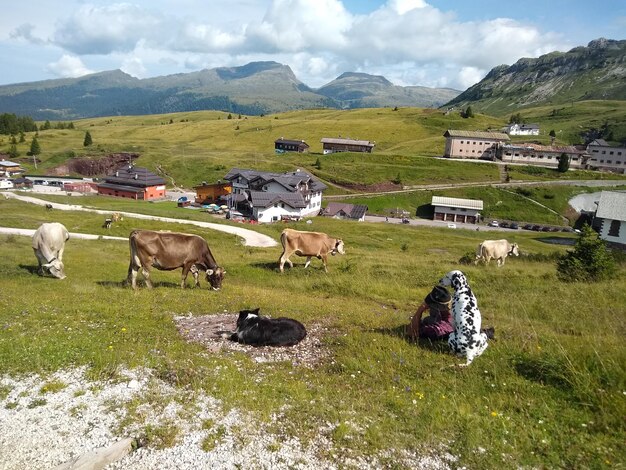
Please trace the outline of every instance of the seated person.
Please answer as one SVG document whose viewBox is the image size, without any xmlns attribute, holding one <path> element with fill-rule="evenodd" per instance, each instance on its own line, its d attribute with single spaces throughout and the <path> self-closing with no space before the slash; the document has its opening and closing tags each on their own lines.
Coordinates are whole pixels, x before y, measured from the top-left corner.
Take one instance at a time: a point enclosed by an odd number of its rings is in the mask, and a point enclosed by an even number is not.
<svg viewBox="0 0 626 470">
<path fill-rule="evenodd" d="M 422 338 L 428 338 L 432 340 L 447 339 L 450 333 L 454 331 L 453 322 L 450 310 L 451 306 L 451 296 L 445 287 L 435 286 L 432 290 L 426 297 L 412 318 L 407 330 L 407 334 L 413 339 Z M 428 309 L 429 315 L 422 319 L 422 314 Z"/>
</svg>

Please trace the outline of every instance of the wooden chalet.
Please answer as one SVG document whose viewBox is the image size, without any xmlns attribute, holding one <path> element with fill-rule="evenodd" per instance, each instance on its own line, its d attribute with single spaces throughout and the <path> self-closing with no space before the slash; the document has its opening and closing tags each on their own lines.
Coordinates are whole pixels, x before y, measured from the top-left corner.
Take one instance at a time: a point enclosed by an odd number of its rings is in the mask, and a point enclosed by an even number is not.
<svg viewBox="0 0 626 470">
<path fill-rule="evenodd" d="M 291 140 L 282 138 L 275 140 L 275 153 L 279 154 L 287 152 L 294 152 L 303 153 L 308 152 L 309 146 L 304 140 Z"/>
<path fill-rule="evenodd" d="M 375 143 L 369 141 L 338 138 L 322 138 L 321 142 L 323 145 L 323 153 L 326 154 L 340 152 L 358 152 L 371 153 L 375 145 Z"/>
<path fill-rule="evenodd" d="M 9 177 L 18 174 L 23 173 L 24 169 L 17 163 L 2 158 L 0 161 L 0 175 Z"/>
<path fill-rule="evenodd" d="M 225 182 L 218 181 L 216 184 L 208 184 L 202 181 L 202 185 L 196 186 L 193 188 L 196 192 L 195 202 L 199 204 L 210 204 L 224 201 L 228 195 L 232 193 L 232 186 L 229 181 Z"/>
<path fill-rule="evenodd" d="M 99 183 L 97 187 L 98 194 L 135 199 L 136 200 L 150 200 L 164 198 L 166 190 L 165 181 L 166 180 L 144 168 L 129 166 L 117 170 L 114 174 L 106 176 L 103 183 Z"/>
</svg>

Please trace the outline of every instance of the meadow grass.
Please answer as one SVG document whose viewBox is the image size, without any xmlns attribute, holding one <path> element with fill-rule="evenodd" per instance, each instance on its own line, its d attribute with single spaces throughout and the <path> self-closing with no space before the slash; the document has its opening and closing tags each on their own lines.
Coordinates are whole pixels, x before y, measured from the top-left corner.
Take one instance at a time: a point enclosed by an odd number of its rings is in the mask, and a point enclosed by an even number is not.
<svg viewBox="0 0 626 470">
<path fill-rule="evenodd" d="M 623 337 L 626 315 L 626 291 L 615 287 L 624 282 L 624 264 L 620 266 L 619 279 L 593 284 L 558 282 L 553 257 L 568 248 L 546 243 L 546 234 L 517 231 L 506 235 L 528 256 L 507 259 L 505 267 L 460 265 L 459 260 L 485 238 L 485 233 L 387 224 L 371 224 L 315 218 L 312 225 L 297 223 L 294 228 L 319 230 L 345 239 L 347 255 L 330 258 L 328 275 L 316 259 L 305 272 L 302 259 L 294 259 L 295 266 L 281 275 L 276 268 L 280 247 L 265 249 L 242 246 L 235 237 L 190 226 L 183 230 L 205 236 L 216 258 L 228 271 L 222 291 L 178 288 L 180 272 L 153 272 L 154 290 L 142 288 L 135 292 L 123 285 L 128 265 L 128 244 L 122 241 L 69 239 L 64 258 L 68 278 L 62 281 L 36 275 L 36 262 L 28 237 L 0 236 L 0 275 L 4 292 L 0 299 L 0 374 L 48 373 L 58 369 L 86 365 L 94 378 L 115 378 L 120 368 L 147 367 L 182 391 L 202 390 L 223 401 L 225 407 L 239 408 L 269 422 L 272 415 L 282 416 L 274 426 L 305 441 L 325 432 L 334 445 L 332 452 L 363 455 L 384 454 L 388 449 L 438 453 L 444 447 L 459 458 L 457 465 L 473 468 L 513 467 L 594 468 L 620 464 L 626 460 L 623 444 L 626 381 Z M 173 316 L 233 313 L 253 306 L 272 316 L 291 316 L 307 325 L 322 324 L 329 330 L 323 344 L 332 352 L 329 359 L 311 370 L 286 363 L 255 363 L 246 354 L 207 353 L 201 346 L 184 341 L 174 325 Z M 496 336 L 485 353 L 466 370 L 454 367 L 461 360 L 450 355 L 445 344 L 407 341 L 401 332 L 418 305 L 445 272 L 459 267 L 466 273 L 481 307 L 484 326 L 495 326 Z M 50 212 L 21 202 L 0 200 L 5 225 L 33 228 L 52 218 L 79 232 L 98 229 L 102 216 L 61 211 Z M 179 431 L 169 425 L 145 430 L 156 445 L 172 445 Z M 125 218 L 134 227 L 181 231 L 181 225 Z M 284 224 L 263 226 L 265 232 L 277 238 Z M 390 452 L 387 466 L 399 466 Z"/>
<path fill-rule="evenodd" d="M 444 132 L 449 129 L 466 130 L 501 129 L 507 122 L 507 118 L 479 115 L 471 119 L 462 119 L 457 112 L 447 114 L 441 110 L 417 108 L 402 108 L 397 111 L 384 109 L 329 110 L 306 110 L 263 116 L 244 116 L 227 119 L 227 113 L 208 111 L 141 116 L 121 116 L 75 120 L 75 129 L 52 129 L 39 132 L 38 140 L 42 149 L 36 169 L 27 154 L 32 137 L 29 132 L 25 142 L 17 146 L 21 155 L 18 159 L 30 174 L 45 174 L 62 165 L 71 155 L 86 156 L 96 159 L 114 152 L 129 152 L 141 155 L 136 164 L 158 172 L 171 184 L 189 188 L 204 181 L 212 182 L 222 179 L 232 166 L 277 172 L 292 171 L 296 168 L 311 171 L 324 180 L 345 185 L 387 183 L 399 179 L 402 185 L 480 181 L 498 181 L 499 175 L 496 166 L 431 158 L 443 155 L 445 143 Z M 599 128 L 605 119 L 617 124 L 626 116 L 624 104 L 620 102 L 584 102 L 561 108 L 554 115 L 553 108 L 543 107 L 524 110 L 524 119 L 541 124 L 542 135 L 528 139 L 549 143 L 548 131 L 553 127 L 557 133 L 557 144 L 581 143 L 580 130 L 594 126 Z M 374 141 L 376 145 L 372 154 L 350 153 L 323 156 L 320 139 L 339 136 Z M 280 137 L 307 140 L 311 153 L 275 155 L 273 142 Z M 594 178 L 598 173 L 569 172 L 562 176 L 552 173 L 537 174 L 537 179 L 556 178 Z M 535 179 L 521 170 L 510 168 L 512 179 Z M 84 134 L 88 129 L 95 143 L 90 148 L 83 147 Z M 8 137 L 0 136 L 0 150 L 8 151 L 10 143 Z M 344 188 L 331 187 L 327 194 L 350 191 Z M 320 170 L 313 166 L 319 157 L 321 164 Z"/>
</svg>

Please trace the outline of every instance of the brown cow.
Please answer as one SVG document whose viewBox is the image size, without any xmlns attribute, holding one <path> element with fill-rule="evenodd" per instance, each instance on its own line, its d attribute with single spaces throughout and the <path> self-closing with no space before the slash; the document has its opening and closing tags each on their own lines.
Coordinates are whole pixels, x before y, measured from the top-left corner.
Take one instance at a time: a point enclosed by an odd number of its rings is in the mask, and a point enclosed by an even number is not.
<svg viewBox="0 0 626 470">
<path fill-rule="evenodd" d="M 182 268 L 182 274 L 181 287 L 184 288 L 189 271 L 194 275 L 195 286 L 199 286 L 198 276 L 199 269 L 206 270 L 206 278 L 214 290 L 219 290 L 226 271 L 218 266 L 205 240 L 201 236 L 172 232 L 160 232 L 145 230 L 135 230 L 129 235 L 130 251 L 130 263 L 128 271 L 128 280 L 134 289 L 137 289 L 136 282 L 137 274 L 140 268 L 145 280 L 147 287 L 152 288 L 150 277 L 150 268 L 154 267 L 160 270 L 171 270 Z"/>
<path fill-rule="evenodd" d="M 279 269 L 283 273 L 285 261 L 293 268 L 293 264 L 288 258 L 294 254 L 307 257 L 305 268 L 309 267 L 312 256 L 322 260 L 325 271 L 328 272 L 327 267 L 327 257 L 329 252 L 333 257 L 336 253 L 345 254 L 343 240 L 330 237 L 324 233 L 301 231 L 290 229 L 285 229 L 281 234 L 281 241 L 283 248 L 283 252 L 279 260 Z"/>
</svg>

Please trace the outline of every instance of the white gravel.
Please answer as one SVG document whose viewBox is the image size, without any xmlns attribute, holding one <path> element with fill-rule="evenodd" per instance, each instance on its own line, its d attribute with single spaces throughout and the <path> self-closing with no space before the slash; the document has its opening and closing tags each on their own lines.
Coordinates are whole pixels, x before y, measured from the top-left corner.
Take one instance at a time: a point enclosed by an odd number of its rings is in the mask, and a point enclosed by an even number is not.
<svg viewBox="0 0 626 470">
<path fill-rule="evenodd" d="M 86 378 L 84 368 L 55 372 L 46 378 L 36 375 L 18 378 L 7 376 L 0 377 L 0 470 L 49 469 L 101 447 L 108 446 L 125 437 L 141 437 L 147 425 L 172 425 L 179 430 L 175 445 L 162 449 L 143 446 L 105 468 L 131 470 L 240 469 L 330 469 L 343 468 L 374 469 L 383 467 L 380 457 L 393 458 L 396 467 L 432 469 L 450 469 L 456 459 L 442 449 L 440 456 L 427 456 L 404 450 L 389 450 L 377 456 L 365 457 L 353 456 L 350 449 L 335 449 L 328 437 L 336 425 L 329 423 L 327 427 L 319 430 L 317 439 L 305 445 L 296 438 L 270 433 L 267 425 L 237 410 L 224 411 L 219 400 L 207 395 L 178 389 L 152 376 L 151 371 L 144 369 L 118 372 L 116 381 L 91 381 Z M 127 412 L 126 406 L 131 401 L 139 403 L 129 423 L 124 427 L 122 421 Z M 46 392 L 41 389 L 46 384 L 60 385 Z M 203 443 L 208 439 L 211 448 L 203 451 Z M 274 425 L 281 422 L 281 416 L 273 416 Z"/>
</svg>

